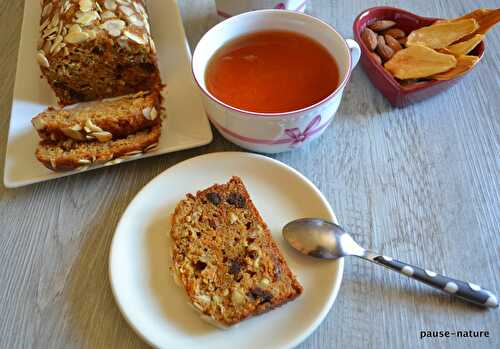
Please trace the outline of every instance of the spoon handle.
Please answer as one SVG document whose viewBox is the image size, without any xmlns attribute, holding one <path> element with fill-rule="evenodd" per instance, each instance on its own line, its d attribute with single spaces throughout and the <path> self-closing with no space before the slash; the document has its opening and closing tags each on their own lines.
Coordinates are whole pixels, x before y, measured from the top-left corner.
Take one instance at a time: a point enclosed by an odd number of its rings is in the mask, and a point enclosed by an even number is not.
<svg viewBox="0 0 500 349">
<path fill-rule="evenodd" d="M 364 258 L 411 278 L 415 279 L 428 285 L 443 291 L 451 295 L 456 296 L 466 301 L 474 303 L 481 306 L 494 308 L 498 307 L 498 299 L 492 292 L 482 288 L 475 284 L 458 280 L 441 275 L 429 270 L 420 268 L 385 256 L 373 253 L 368 253 Z"/>
</svg>

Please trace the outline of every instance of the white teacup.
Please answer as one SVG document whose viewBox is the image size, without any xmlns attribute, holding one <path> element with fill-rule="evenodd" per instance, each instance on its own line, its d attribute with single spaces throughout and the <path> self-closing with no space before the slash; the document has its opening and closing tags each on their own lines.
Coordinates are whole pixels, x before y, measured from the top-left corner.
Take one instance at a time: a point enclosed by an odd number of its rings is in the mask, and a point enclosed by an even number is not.
<svg viewBox="0 0 500 349">
<path fill-rule="evenodd" d="M 359 60 L 360 56 L 360 48 L 354 40 L 345 39 L 332 27 L 326 23 L 314 17 L 299 12 L 276 10 L 259 10 L 231 17 L 215 26 L 204 35 L 198 44 L 193 55 L 192 66 L 194 77 L 202 92 L 206 112 L 212 123 L 225 138 L 242 147 L 253 151 L 265 153 L 277 153 L 293 149 L 320 136 L 331 122 L 339 106 L 344 89 L 349 79 L 352 70 Z M 205 71 L 210 60 L 217 50 L 229 41 L 246 34 L 264 30 L 285 30 L 300 33 L 314 39 L 323 45 L 336 60 L 339 71 L 339 85 L 334 92 L 320 102 L 302 109 L 283 113 L 259 113 L 246 111 L 230 106 L 219 100 L 208 91 L 205 82 Z"/>
<path fill-rule="evenodd" d="M 273 9 L 290 10 L 304 12 L 306 8 L 306 0 L 252 0 L 215 0 L 218 17 L 219 16 L 222 20 L 245 12 L 263 9 Z"/>
</svg>

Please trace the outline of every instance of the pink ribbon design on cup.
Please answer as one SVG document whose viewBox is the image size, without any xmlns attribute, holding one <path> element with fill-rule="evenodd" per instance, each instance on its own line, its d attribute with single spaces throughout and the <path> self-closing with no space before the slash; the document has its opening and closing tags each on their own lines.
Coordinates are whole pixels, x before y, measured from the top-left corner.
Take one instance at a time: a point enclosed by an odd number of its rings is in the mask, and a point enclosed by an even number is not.
<svg viewBox="0 0 500 349">
<path fill-rule="evenodd" d="M 282 2 L 278 3 L 274 8 L 275 9 L 286 9 L 286 5 Z"/>
<path fill-rule="evenodd" d="M 291 146 L 296 145 L 305 141 L 311 136 L 319 130 L 318 127 L 321 121 L 321 115 L 316 115 L 318 116 L 314 117 L 304 130 L 302 133 L 299 128 L 295 128 L 285 129 L 284 133 L 289 137 L 289 141 L 291 141 Z"/>
</svg>

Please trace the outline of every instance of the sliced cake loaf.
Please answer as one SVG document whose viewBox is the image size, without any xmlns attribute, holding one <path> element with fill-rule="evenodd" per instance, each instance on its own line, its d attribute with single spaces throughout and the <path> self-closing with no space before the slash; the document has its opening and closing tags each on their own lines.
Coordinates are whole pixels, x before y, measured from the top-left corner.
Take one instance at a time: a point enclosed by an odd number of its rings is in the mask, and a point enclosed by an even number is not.
<svg viewBox="0 0 500 349">
<path fill-rule="evenodd" d="M 171 237 L 173 242 L 172 259 L 172 270 L 174 278 L 178 284 L 184 287 L 193 306 L 202 314 L 202 318 L 218 326 L 225 327 L 235 324 L 247 318 L 270 310 L 298 297 L 303 289 L 287 265 L 268 228 L 252 202 L 246 189 L 240 178 L 234 177 L 226 184 L 213 186 L 198 193 L 194 196 L 190 194 L 177 205 L 172 220 Z"/>
<path fill-rule="evenodd" d="M 92 142 L 80 142 L 69 139 L 57 142 L 51 141 L 41 141 L 36 151 L 36 156 L 39 161 L 48 168 L 55 171 L 66 171 L 93 164 L 111 164 L 120 162 L 124 158 L 138 156 L 143 153 L 153 150 L 158 144 L 161 133 L 161 124 L 157 124 L 150 129 L 143 130 L 130 135 L 125 138 L 100 142 L 96 141 Z"/>
<path fill-rule="evenodd" d="M 36 58 L 43 74 L 59 99 L 60 104 L 65 105 L 119 96 L 158 88 L 161 84 L 155 45 L 151 36 L 149 19 L 144 0 L 41 0 L 42 10 L 40 21 L 40 37 Z"/>
<path fill-rule="evenodd" d="M 42 140 L 61 141 L 69 138 L 79 141 L 96 141 L 105 142 L 117 138 L 122 138 L 143 129 L 151 127 L 161 122 L 161 96 L 159 92 L 141 92 L 134 94 L 100 101 L 81 103 L 77 105 L 60 109 L 50 108 L 32 119 L 32 123 Z"/>
</svg>

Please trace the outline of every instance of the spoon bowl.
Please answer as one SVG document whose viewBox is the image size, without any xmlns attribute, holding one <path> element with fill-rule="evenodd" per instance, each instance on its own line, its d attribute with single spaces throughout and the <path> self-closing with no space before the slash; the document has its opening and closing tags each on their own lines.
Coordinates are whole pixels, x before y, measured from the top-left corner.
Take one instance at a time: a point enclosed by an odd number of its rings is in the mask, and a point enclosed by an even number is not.
<svg viewBox="0 0 500 349">
<path fill-rule="evenodd" d="M 313 219 L 305 218 L 293 221 L 284 226 L 283 231 L 283 235 L 290 245 L 302 253 L 313 257 L 325 259 L 336 259 L 350 255 L 361 255 L 365 251 L 337 224 L 320 219 Z"/>
</svg>

